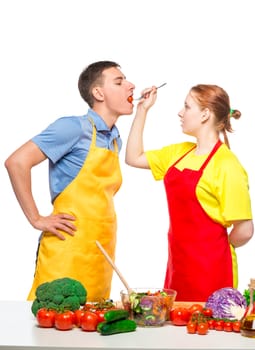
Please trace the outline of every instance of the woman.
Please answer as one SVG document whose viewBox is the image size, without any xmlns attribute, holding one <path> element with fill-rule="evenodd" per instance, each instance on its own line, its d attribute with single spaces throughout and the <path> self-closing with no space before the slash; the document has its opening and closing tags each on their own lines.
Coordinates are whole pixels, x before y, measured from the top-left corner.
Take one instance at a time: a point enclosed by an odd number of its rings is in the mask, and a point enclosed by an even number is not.
<svg viewBox="0 0 255 350">
<path fill-rule="evenodd" d="M 221 88 L 215 85 L 200 84 L 191 88 L 185 100 L 184 106 L 178 114 L 180 120 L 183 133 L 195 137 L 196 143 L 186 142 L 169 145 L 158 150 L 144 151 L 143 144 L 143 133 L 147 112 L 156 101 L 157 91 L 156 87 L 144 90 L 143 97 L 137 107 L 137 111 L 129 135 L 126 152 L 126 163 L 132 166 L 151 170 L 155 180 L 164 180 L 169 212 L 170 227 L 168 234 L 168 259 L 164 287 L 177 290 L 177 300 L 186 301 L 205 301 L 212 292 L 223 287 L 232 287 L 237 288 L 238 281 L 235 248 L 242 246 L 250 240 L 253 234 L 253 224 L 247 174 L 238 160 L 229 147 L 227 132 L 232 132 L 231 123 L 231 118 L 238 119 L 241 115 L 240 111 L 231 109 L 228 94 Z M 221 132 L 224 138 L 224 144 L 220 139 Z"/>
</svg>

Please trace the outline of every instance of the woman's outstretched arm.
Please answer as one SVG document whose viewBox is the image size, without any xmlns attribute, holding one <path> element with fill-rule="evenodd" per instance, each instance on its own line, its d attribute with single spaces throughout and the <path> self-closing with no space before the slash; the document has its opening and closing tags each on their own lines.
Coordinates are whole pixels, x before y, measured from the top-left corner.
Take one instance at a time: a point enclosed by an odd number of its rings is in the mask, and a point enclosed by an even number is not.
<svg viewBox="0 0 255 350">
<path fill-rule="evenodd" d="M 148 110 L 152 107 L 156 100 L 157 96 L 157 90 L 155 86 L 145 90 L 142 95 L 144 96 L 138 104 L 136 112 L 130 131 L 127 142 L 126 151 L 125 161 L 128 165 L 139 168 L 149 169 L 149 165 L 145 155 L 143 141 L 143 135 L 146 117 L 147 117 Z"/>
</svg>

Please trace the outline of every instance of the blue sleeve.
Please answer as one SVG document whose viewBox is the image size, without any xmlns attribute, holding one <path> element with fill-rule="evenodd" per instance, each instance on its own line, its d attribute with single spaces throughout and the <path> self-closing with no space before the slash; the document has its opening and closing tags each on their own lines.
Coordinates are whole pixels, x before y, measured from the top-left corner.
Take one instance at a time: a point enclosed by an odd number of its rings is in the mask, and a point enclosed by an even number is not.
<svg viewBox="0 0 255 350">
<path fill-rule="evenodd" d="M 39 134 L 33 137 L 32 140 L 51 161 L 55 163 L 62 158 L 67 154 L 72 152 L 74 147 L 83 139 L 83 142 L 85 142 L 84 138 L 86 137 L 87 151 L 89 150 L 92 132 L 92 126 L 88 122 L 86 126 L 86 131 L 82 129 L 80 118 L 76 117 L 61 117 L 55 121 Z"/>
</svg>

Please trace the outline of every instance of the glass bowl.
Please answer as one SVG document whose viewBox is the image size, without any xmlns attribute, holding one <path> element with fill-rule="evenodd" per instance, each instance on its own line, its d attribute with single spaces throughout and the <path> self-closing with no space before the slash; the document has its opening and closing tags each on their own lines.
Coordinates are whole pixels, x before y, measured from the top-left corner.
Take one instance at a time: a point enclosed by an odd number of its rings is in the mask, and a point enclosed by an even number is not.
<svg viewBox="0 0 255 350">
<path fill-rule="evenodd" d="M 171 310 L 177 294 L 175 290 L 171 289 L 149 288 L 131 288 L 132 292 L 130 295 L 125 289 L 120 292 L 121 297 L 121 301 L 124 309 L 128 310 L 130 314 L 130 319 L 134 320 L 138 326 L 145 327 L 156 327 L 163 326 L 165 322 L 169 319 L 169 314 Z"/>
</svg>

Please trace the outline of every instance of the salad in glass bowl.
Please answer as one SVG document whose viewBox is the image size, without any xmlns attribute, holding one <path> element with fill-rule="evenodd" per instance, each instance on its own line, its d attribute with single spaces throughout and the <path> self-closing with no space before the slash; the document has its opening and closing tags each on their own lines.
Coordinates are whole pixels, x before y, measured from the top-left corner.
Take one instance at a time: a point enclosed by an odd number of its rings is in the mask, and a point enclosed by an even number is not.
<svg viewBox="0 0 255 350">
<path fill-rule="evenodd" d="M 171 310 L 177 294 L 175 290 L 171 289 L 143 288 L 132 289 L 131 294 L 126 291 L 121 291 L 121 299 L 123 306 L 123 308 L 129 311 L 131 319 L 135 320 L 138 326 L 145 327 L 154 327 L 163 326 L 169 317 L 169 313 Z"/>
</svg>

